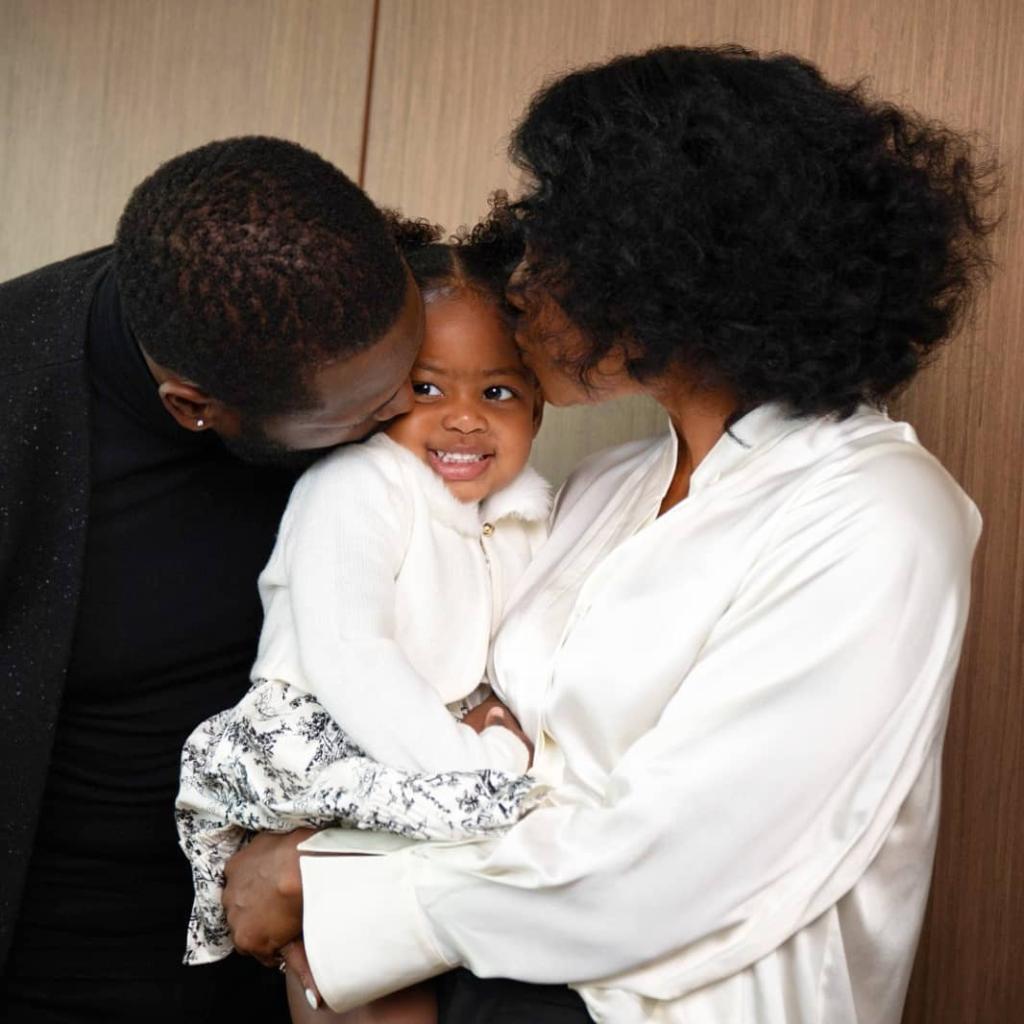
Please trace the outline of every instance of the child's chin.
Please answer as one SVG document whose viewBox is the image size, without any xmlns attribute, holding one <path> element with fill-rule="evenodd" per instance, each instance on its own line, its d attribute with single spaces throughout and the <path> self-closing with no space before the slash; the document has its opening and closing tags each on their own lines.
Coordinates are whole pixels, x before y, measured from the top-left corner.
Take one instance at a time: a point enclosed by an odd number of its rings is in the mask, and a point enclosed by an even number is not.
<svg viewBox="0 0 1024 1024">
<path fill-rule="evenodd" d="M 492 488 L 486 484 L 482 480 L 464 481 L 445 480 L 444 482 L 452 494 L 460 501 L 467 503 L 483 501 L 491 493 Z"/>
</svg>

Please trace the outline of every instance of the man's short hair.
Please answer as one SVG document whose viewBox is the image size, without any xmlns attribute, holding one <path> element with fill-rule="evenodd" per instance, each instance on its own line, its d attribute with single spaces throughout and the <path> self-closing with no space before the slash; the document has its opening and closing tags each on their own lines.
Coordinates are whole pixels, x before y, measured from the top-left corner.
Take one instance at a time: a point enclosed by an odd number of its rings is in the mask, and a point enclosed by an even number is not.
<svg viewBox="0 0 1024 1024">
<path fill-rule="evenodd" d="M 267 415 L 301 410 L 314 404 L 308 383 L 313 370 L 350 356 L 378 341 L 400 314 L 406 290 L 406 271 L 384 218 L 360 188 L 327 161 L 297 144 L 269 137 L 249 136 L 213 142 L 169 160 L 135 189 L 121 217 L 116 234 L 114 264 L 127 322 L 141 347 L 156 363 L 191 380 L 211 395 L 252 415 Z"/>
</svg>

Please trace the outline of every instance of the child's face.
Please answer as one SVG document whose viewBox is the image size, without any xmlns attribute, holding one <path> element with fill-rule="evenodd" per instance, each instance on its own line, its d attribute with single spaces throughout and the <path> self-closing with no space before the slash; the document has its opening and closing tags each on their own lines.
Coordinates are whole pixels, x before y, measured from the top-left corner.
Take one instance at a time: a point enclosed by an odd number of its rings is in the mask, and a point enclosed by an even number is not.
<svg viewBox="0 0 1024 1024">
<path fill-rule="evenodd" d="M 411 374 L 415 405 L 411 411 L 393 422 L 386 433 L 432 468 L 460 501 L 479 501 L 507 485 L 524 467 L 539 424 L 542 402 L 533 376 L 523 365 L 509 330 L 492 303 L 470 292 L 459 292 L 426 301 L 424 340 Z"/>
</svg>

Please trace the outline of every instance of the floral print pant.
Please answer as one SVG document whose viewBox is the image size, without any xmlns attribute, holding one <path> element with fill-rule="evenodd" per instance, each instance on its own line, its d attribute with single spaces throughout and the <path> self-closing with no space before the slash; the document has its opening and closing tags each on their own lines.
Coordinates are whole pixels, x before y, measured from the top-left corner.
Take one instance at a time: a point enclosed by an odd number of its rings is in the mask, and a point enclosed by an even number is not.
<svg viewBox="0 0 1024 1024">
<path fill-rule="evenodd" d="M 507 828 L 524 812 L 532 779 L 492 770 L 445 772 L 432 775 L 413 774 L 386 766 L 367 757 L 338 726 L 315 698 L 285 683 L 258 680 L 238 705 L 203 722 L 190 736 L 183 750 L 176 818 L 180 844 L 191 864 L 196 897 L 188 927 L 185 964 L 207 963 L 228 955 L 233 949 L 221 901 L 226 861 L 256 832 L 339 826 L 394 833 L 420 839 L 462 839 Z"/>
</svg>

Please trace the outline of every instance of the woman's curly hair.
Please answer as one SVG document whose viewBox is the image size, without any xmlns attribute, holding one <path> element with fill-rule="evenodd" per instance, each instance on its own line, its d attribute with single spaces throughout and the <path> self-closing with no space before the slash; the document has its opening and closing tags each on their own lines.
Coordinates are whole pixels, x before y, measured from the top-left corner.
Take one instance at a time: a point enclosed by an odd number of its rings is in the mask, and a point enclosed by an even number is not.
<svg viewBox="0 0 1024 1024">
<path fill-rule="evenodd" d="M 432 293 L 447 293 L 462 290 L 471 291 L 492 302 L 510 325 L 516 313 L 506 302 L 505 291 L 510 276 L 523 256 L 523 234 L 519 221 L 510 208 L 505 194 L 497 191 L 491 198 L 489 215 L 471 229 L 465 228 L 446 238 L 443 227 L 422 219 L 406 219 L 397 211 L 384 211 L 394 239 L 405 259 L 419 288 L 429 298 Z"/>
<path fill-rule="evenodd" d="M 583 382 L 604 354 L 623 345 L 631 375 L 644 381 L 680 365 L 706 383 L 729 386 L 746 409 L 765 401 L 783 401 L 796 413 L 850 413 L 861 400 L 878 402 L 908 382 L 929 352 L 958 326 L 975 283 L 990 267 L 986 239 L 992 225 L 979 208 L 996 185 L 993 163 L 975 161 L 965 138 L 904 110 L 868 99 L 862 86 L 842 87 L 828 83 L 813 65 L 789 55 L 767 56 L 730 45 L 713 48 L 664 47 L 584 69 L 552 82 L 536 96 L 512 138 L 511 155 L 533 181 L 514 208 L 526 232 L 529 257 L 528 291 L 538 285 L 551 294 L 588 339 L 589 349 L 570 364 Z"/>
</svg>

